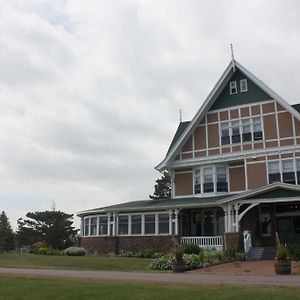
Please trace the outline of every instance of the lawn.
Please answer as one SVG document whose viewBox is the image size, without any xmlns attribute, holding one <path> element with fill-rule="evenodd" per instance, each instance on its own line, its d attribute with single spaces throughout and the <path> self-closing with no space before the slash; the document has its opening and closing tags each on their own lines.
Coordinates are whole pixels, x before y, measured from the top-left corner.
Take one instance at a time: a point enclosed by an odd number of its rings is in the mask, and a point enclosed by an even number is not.
<svg viewBox="0 0 300 300">
<path fill-rule="evenodd" d="M 269 299 L 273 300 L 296 299 L 300 299 L 300 288 L 290 288 L 251 287 L 231 286 L 197 286 L 157 284 L 134 283 L 126 282 L 98 281 L 76 280 L 66 279 L 62 280 L 54 279 L 40 279 L 15 277 L 0 277 L 0 287 L 1 285 L 0 299 L 7 300 L 33 300 L 37 299 L 50 300 L 54 299 L 58 300 L 63 299 L 81 300 L 98 299 L 110 300 L 115 299 L 145 300 L 149 299 L 164 300 L 174 299 L 178 300 L 182 299 L 189 300 L 201 299 L 236 300 L 234 299 L 252 300 Z"/>
<path fill-rule="evenodd" d="M 23 254 L 0 254 L 0 267 L 36 268 L 49 268 L 70 269 L 93 270 L 122 271 L 150 271 L 150 264 L 152 259 L 125 257 L 90 256 L 83 256 L 79 257 L 73 256 L 49 256 L 45 255 Z"/>
</svg>

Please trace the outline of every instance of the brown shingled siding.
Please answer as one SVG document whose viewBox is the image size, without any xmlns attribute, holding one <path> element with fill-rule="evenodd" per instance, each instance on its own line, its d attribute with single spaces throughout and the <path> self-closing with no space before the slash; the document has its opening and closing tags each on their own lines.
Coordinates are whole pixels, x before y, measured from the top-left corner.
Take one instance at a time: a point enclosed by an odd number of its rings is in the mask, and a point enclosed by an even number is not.
<svg viewBox="0 0 300 300">
<path fill-rule="evenodd" d="M 194 132 L 194 137 L 195 149 L 202 149 L 206 148 L 206 131 L 205 126 L 200 126 L 202 127 L 197 127 L 195 131 Z"/>
<path fill-rule="evenodd" d="M 230 191 L 241 191 L 245 190 L 245 171 L 244 166 L 240 166 L 242 167 L 229 168 L 230 187 Z"/>
<path fill-rule="evenodd" d="M 263 117 L 264 119 L 264 130 L 265 138 L 266 140 L 273 139 L 277 139 L 277 132 L 276 119 L 275 114 L 273 115 L 267 115 Z"/>
<path fill-rule="evenodd" d="M 208 125 L 208 144 L 209 148 L 218 147 L 219 145 L 219 132 L 218 125 L 216 124 L 211 124 L 213 125 Z"/>
<path fill-rule="evenodd" d="M 175 172 L 175 192 L 176 196 L 183 195 L 192 195 L 193 193 L 193 173 L 188 173 L 176 174 Z"/>
<path fill-rule="evenodd" d="M 285 137 L 289 137 L 293 136 L 293 131 L 291 114 L 288 112 L 284 112 L 286 113 L 282 113 L 278 114 L 278 120 L 279 126 L 280 138 Z"/>
<path fill-rule="evenodd" d="M 185 144 L 182 148 L 182 152 L 191 151 L 193 150 L 192 136 L 191 135 Z"/>
<path fill-rule="evenodd" d="M 257 188 L 263 186 L 267 184 L 267 175 L 266 164 L 264 163 L 258 163 L 256 164 L 247 164 L 247 168 L 248 188 L 250 189 Z"/>
<path fill-rule="evenodd" d="M 207 117 L 207 123 L 218 122 L 218 114 L 216 113 L 211 113 L 213 114 L 208 114 Z"/>
<path fill-rule="evenodd" d="M 275 107 L 274 102 L 273 103 L 269 103 L 265 104 L 262 105 L 262 109 L 263 113 L 270 113 L 275 111 Z"/>
</svg>

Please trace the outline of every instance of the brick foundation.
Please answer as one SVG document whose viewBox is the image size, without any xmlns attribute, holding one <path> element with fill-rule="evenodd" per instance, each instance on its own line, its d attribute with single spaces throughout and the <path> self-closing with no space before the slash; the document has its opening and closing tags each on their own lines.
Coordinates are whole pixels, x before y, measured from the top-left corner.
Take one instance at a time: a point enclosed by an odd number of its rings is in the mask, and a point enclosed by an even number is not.
<svg viewBox="0 0 300 300">
<path fill-rule="evenodd" d="M 131 251 L 135 253 L 140 251 L 149 249 L 153 250 L 157 252 L 168 253 L 172 251 L 174 247 L 173 239 L 175 239 L 179 244 L 179 236 L 119 236 L 115 237 L 111 236 L 112 237 L 82 237 L 80 241 L 80 246 L 89 251 L 87 252 L 102 254 L 113 253 L 117 254 L 123 251 Z"/>
</svg>

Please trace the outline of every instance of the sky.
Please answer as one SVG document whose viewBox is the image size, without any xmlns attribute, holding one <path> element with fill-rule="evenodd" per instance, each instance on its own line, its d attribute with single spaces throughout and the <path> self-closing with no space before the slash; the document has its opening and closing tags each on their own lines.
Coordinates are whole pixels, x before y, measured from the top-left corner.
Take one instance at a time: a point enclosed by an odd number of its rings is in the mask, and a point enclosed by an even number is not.
<svg viewBox="0 0 300 300">
<path fill-rule="evenodd" d="M 53 0 L 49 1 L 31 0 L 0 0 L 0 209 L 6 212 L 14 229 L 18 219 L 30 211 L 51 210 L 55 203 L 55 208 L 75 215 L 78 211 L 141 199 L 147 199 L 152 192 L 155 181 L 161 174 L 153 168 L 164 158 L 179 122 L 179 110 L 182 109 L 184 121 L 192 118 L 230 61 L 230 43 L 233 44 L 236 59 L 291 104 L 300 102 L 299 88 L 300 74 L 300 1 L 255 0 L 251 1 L 149 0 Z M 79 219 L 74 216 L 75 224 L 79 227 Z"/>
</svg>

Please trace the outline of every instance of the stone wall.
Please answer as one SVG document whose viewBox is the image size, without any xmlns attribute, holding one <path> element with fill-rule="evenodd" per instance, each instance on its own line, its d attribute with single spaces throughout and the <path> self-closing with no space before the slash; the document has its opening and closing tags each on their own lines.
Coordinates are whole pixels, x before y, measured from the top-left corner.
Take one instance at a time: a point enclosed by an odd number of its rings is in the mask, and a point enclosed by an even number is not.
<svg viewBox="0 0 300 300">
<path fill-rule="evenodd" d="M 174 239 L 179 243 L 179 236 L 171 236 L 136 236 L 96 237 L 85 237 L 81 238 L 80 242 L 80 246 L 84 248 L 91 253 L 97 253 L 102 254 L 113 253 L 118 254 L 124 251 L 131 251 L 135 253 L 141 251 L 149 249 L 153 250 L 157 252 L 168 253 L 173 250 L 174 246 Z"/>
</svg>

